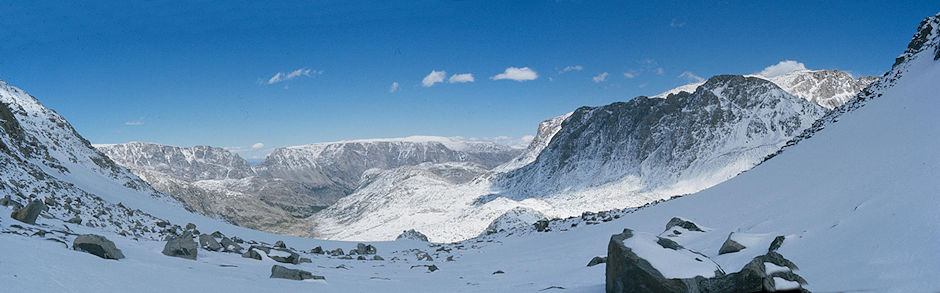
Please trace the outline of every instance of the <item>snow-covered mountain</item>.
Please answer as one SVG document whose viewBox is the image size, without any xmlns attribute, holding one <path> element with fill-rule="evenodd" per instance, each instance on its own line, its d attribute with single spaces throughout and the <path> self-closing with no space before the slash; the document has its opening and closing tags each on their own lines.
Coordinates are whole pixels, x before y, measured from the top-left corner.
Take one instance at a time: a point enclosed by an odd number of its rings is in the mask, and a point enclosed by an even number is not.
<svg viewBox="0 0 940 293">
<path fill-rule="evenodd" d="M 423 136 L 401 138 L 354 140 L 279 148 L 272 153 L 261 163 L 254 168 L 259 176 L 271 178 L 280 178 L 334 190 L 344 195 L 351 193 L 358 187 L 361 175 L 367 170 L 375 168 L 386 169 L 417 165 L 422 163 L 467 162 L 476 163 L 488 168 L 502 164 L 519 154 L 520 150 L 493 143 L 468 141 L 455 138 Z"/>
<path fill-rule="evenodd" d="M 381 173 L 383 180 L 366 182 L 361 189 L 310 219 L 317 224 L 318 236 L 336 239 L 389 240 L 402 230 L 416 229 L 435 241 L 454 241 L 479 235 L 498 217 L 504 222 L 518 214 L 509 211 L 518 207 L 535 211 L 549 217 L 568 217 L 586 212 L 637 206 L 678 195 L 692 193 L 715 185 L 751 168 L 778 150 L 828 111 L 824 108 L 807 100 L 789 94 L 770 81 L 754 77 L 724 75 L 711 78 L 691 93 L 682 91 L 664 98 L 638 97 L 628 102 L 598 107 L 583 107 L 569 114 L 545 121 L 539 126 L 539 134 L 523 155 L 466 183 L 459 184 L 437 179 L 431 172 L 418 172 L 413 168 L 390 169 Z"/>
<path fill-rule="evenodd" d="M 845 72 L 836 70 L 798 70 L 785 74 L 772 77 L 762 77 L 773 82 L 792 95 L 814 102 L 829 109 L 833 109 L 847 102 L 870 84 L 877 79 L 877 77 L 869 76 L 854 78 L 849 74 Z"/>
<path fill-rule="evenodd" d="M 177 179 L 188 181 L 194 181 L 214 179 L 240 179 L 255 175 L 247 161 L 239 156 L 221 148 L 206 146 L 178 147 L 149 143 L 131 142 L 124 144 L 93 145 L 98 149 L 105 153 L 108 157 L 125 167 L 162 173 Z"/>
</svg>

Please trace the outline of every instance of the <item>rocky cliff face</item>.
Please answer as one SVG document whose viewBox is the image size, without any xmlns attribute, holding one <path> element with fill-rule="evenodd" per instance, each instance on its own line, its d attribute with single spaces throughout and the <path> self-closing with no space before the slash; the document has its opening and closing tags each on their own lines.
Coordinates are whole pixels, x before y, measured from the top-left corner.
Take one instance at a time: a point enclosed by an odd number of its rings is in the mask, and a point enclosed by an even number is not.
<svg viewBox="0 0 940 293">
<path fill-rule="evenodd" d="M 854 97 L 871 83 L 877 79 L 877 77 L 870 76 L 854 78 L 849 74 L 845 72 L 836 70 L 802 70 L 767 79 L 773 82 L 792 95 L 814 102 L 828 109 L 833 109 L 844 104 Z"/>
<path fill-rule="evenodd" d="M 750 168 L 781 147 L 826 113 L 825 109 L 809 101 L 793 96 L 767 80 L 751 77 L 725 75 L 711 78 L 693 93 L 681 92 L 662 99 L 638 97 L 628 102 L 598 107 L 584 107 L 577 110 L 563 123 L 561 129 L 534 162 L 524 167 L 497 176 L 495 182 L 506 190 L 500 195 L 511 198 L 546 197 L 563 192 L 571 192 L 616 183 L 629 182 L 631 190 L 640 192 L 664 189 L 692 192 L 714 185 Z"/>
</svg>

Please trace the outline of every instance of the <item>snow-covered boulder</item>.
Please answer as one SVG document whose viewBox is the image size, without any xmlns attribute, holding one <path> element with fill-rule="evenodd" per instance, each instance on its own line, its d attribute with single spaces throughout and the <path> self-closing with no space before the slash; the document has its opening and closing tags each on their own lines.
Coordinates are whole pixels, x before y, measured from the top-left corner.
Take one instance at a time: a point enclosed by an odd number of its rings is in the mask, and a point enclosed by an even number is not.
<svg viewBox="0 0 940 293">
<path fill-rule="evenodd" d="M 396 238 L 396 240 L 402 240 L 404 239 L 409 240 L 413 240 L 425 242 L 429 242 L 428 237 L 423 234 L 413 229 L 412 229 L 405 231 Z"/>
<path fill-rule="evenodd" d="M 278 265 L 274 265 L 271 270 L 271 274 L 270 278 L 277 278 L 295 280 L 317 279 L 322 280 L 326 279 L 322 276 L 318 276 L 306 271 L 295 269 L 291 269 Z"/>
<path fill-rule="evenodd" d="M 197 243 L 192 238 L 194 237 L 189 232 L 185 232 L 181 237 L 170 237 L 167 242 L 162 252 L 164 255 L 195 260 L 197 257 Z"/>
<path fill-rule="evenodd" d="M 210 235 L 206 234 L 201 234 L 199 237 L 199 243 L 201 248 L 211 251 L 218 251 L 222 249 L 223 248 L 221 244 L 217 241 Z"/>
<path fill-rule="evenodd" d="M 546 216 L 540 212 L 530 208 L 522 207 L 516 207 L 507 211 L 502 215 L 492 221 L 485 231 L 486 234 L 490 234 L 505 230 L 527 227 L 532 225 L 541 220 L 547 220 Z"/>
</svg>

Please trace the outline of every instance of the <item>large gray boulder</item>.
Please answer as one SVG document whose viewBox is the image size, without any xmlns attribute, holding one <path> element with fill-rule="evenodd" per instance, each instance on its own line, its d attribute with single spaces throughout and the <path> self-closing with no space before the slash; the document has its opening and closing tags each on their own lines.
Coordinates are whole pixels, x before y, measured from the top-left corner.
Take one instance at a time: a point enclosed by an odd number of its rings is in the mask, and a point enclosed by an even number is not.
<svg viewBox="0 0 940 293">
<path fill-rule="evenodd" d="M 184 232 L 182 236 L 169 238 L 162 252 L 164 255 L 195 260 L 197 257 L 197 243 L 192 239 L 193 237 L 190 232 Z"/>
<path fill-rule="evenodd" d="M 702 276 L 681 279 L 673 278 L 667 278 L 646 260 L 639 256 L 629 247 L 625 245 L 623 241 L 633 237 L 633 232 L 628 229 L 624 229 L 623 233 L 612 235 L 608 247 L 608 254 L 606 266 L 606 292 L 699 292 L 722 293 L 745 292 L 774 292 L 777 288 L 774 277 L 789 281 L 798 283 L 800 287 L 788 291 L 803 292 L 809 292 L 801 287 L 806 284 L 805 280 L 793 272 L 797 266 L 776 252 L 772 252 L 756 257 L 739 271 L 727 274 L 717 271 L 714 277 L 707 278 Z M 786 269 L 766 272 L 767 263 Z"/>
<path fill-rule="evenodd" d="M 115 244 L 111 241 L 100 235 L 88 234 L 77 237 L 73 242 L 73 250 L 86 252 L 105 259 L 121 259 L 125 257 L 120 249 L 116 248 Z"/>
<path fill-rule="evenodd" d="M 295 269 L 291 269 L 278 265 L 274 265 L 271 270 L 271 274 L 270 278 L 277 278 L 295 280 L 301 280 L 312 279 L 325 280 L 325 277 L 321 276 L 314 275 L 311 273 L 306 271 Z"/>
<path fill-rule="evenodd" d="M 222 246 L 225 252 L 230 252 L 241 253 L 241 252 L 244 248 L 231 239 L 223 236 L 221 241 L 220 243 Z"/>
<path fill-rule="evenodd" d="M 357 254 L 366 255 L 372 255 L 377 253 L 377 249 L 373 246 L 362 243 L 358 243 L 357 245 L 356 252 Z"/>
<path fill-rule="evenodd" d="M 211 251 L 218 251 L 222 250 L 223 246 L 210 235 L 206 234 L 201 234 L 199 237 L 199 245 L 204 249 Z"/>
<path fill-rule="evenodd" d="M 705 232 L 693 222 L 676 217 L 674 217 L 667 223 L 665 231 L 667 231 L 676 226 L 683 228 L 689 231 Z"/>
<path fill-rule="evenodd" d="M 281 248 L 276 248 L 271 250 L 267 253 L 268 257 L 275 261 L 283 263 L 298 264 L 300 259 L 300 255 L 296 253 L 287 249 Z"/>
<path fill-rule="evenodd" d="M 33 200 L 24 207 L 12 213 L 11 217 L 19 221 L 29 224 L 34 225 L 36 224 L 36 220 L 41 212 L 46 208 L 42 201 L 38 200 Z"/>
</svg>

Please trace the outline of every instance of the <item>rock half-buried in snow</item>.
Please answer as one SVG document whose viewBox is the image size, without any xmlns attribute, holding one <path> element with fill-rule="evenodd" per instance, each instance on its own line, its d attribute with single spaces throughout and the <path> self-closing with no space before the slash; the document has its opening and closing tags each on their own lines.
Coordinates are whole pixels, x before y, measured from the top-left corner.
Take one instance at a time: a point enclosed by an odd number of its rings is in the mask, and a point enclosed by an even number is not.
<svg viewBox="0 0 940 293">
<path fill-rule="evenodd" d="M 73 242 L 73 249 L 77 251 L 81 251 L 89 253 L 105 259 L 122 259 L 125 257 L 120 249 L 117 248 L 113 242 L 100 235 L 88 234 L 77 237 Z"/>
</svg>

